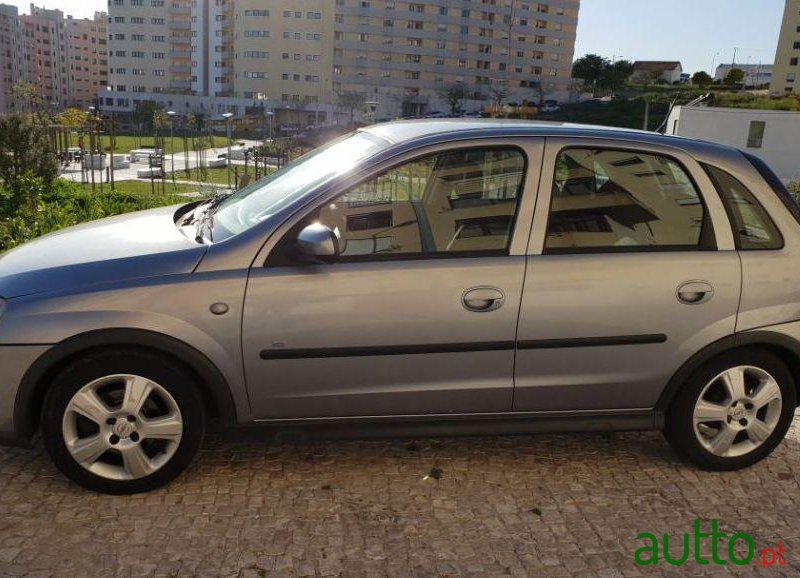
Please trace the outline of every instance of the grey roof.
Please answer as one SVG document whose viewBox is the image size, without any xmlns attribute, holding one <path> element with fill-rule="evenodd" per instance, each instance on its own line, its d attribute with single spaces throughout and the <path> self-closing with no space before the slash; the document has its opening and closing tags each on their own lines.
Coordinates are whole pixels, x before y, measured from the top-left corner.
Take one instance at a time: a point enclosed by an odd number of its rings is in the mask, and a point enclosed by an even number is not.
<svg viewBox="0 0 800 578">
<path fill-rule="evenodd" d="M 703 152 L 710 153 L 735 150 L 733 147 L 672 135 L 615 127 L 552 122 L 499 119 L 428 119 L 420 120 L 398 121 L 373 125 L 360 129 L 377 136 L 395 145 L 407 146 L 415 142 L 419 144 L 428 143 L 478 138 L 525 137 L 563 137 L 602 138 L 624 140 L 661 145 L 671 146 L 699 153 Z"/>
</svg>

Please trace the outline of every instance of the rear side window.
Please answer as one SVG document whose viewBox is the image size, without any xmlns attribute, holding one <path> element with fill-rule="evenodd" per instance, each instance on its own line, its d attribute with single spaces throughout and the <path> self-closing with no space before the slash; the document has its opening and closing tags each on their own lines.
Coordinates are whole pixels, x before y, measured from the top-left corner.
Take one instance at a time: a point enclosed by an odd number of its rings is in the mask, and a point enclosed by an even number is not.
<svg viewBox="0 0 800 578">
<path fill-rule="evenodd" d="M 750 190 L 731 174 L 717 167 L 706 165 L 704 167 L 724 201 L 734 228 L 737 248 L 741 250 L 755 250 L 778 249 L 783 248 L 783 240 L 775 224 Z"/>
<path fill-rule="evenodd" d="M 544 251 L 550 253 L 651 251 L 660 250 L 698 250 L 713 247 L 713 234 L 704 204 L 694 184 L 686 172 L 676 161 L 663 156 L 632 151 L 604 149 L 573 148 L 563 150 L 558 156 Z"/>
</svg>

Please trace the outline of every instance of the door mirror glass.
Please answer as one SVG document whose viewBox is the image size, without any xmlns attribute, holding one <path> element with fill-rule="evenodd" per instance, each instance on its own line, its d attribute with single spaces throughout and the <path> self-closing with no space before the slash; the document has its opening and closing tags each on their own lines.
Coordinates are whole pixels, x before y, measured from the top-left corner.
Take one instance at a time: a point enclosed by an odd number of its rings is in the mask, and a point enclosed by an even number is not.
<svg viewBox="0 0 800 578">
<path fill-rule="evenodd" d="M 313 223 L 302 229 L 298 235 L 297 240 L 297 244 L 301 252 L 305 255 L 312 257 L 334 257 L 339 255 L 339 243 L 338 238 L 335 232 L 327 226 L 321 223 Z"/>
</svg>

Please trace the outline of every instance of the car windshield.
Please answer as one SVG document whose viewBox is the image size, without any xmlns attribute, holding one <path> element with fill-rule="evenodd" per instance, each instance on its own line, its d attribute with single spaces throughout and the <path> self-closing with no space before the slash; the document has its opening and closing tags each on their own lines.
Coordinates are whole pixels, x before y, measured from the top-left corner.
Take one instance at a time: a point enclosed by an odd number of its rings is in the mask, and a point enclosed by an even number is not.
<svg viewBox="0 0 800 578">
<path fill-rule="evenodd" d="M 369 133 L 358 132 L 333 141 L 308 153 L 265 178 L 237 192 L 220 203 L 214 215 L 213 241 L 220 241 L 243 232 L 268 218 L 315 188 L 351 170 L 361 162 L 388 146 L 388 142 Z"/>
</svg>

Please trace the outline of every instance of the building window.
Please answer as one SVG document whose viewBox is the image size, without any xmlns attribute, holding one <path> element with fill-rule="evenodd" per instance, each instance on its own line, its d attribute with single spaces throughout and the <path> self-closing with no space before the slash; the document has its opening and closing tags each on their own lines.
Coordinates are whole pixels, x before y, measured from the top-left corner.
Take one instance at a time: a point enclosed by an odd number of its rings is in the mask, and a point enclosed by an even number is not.
<svg viewBox="0 0 800 578">
<path fill-rule="evenodd" d="M 760 148 L 762 147 L 765 130 L 765 122 L 761 121 L 752 121 L 750 124 L 747 143 L 747 148 Z"/>
</svg>

